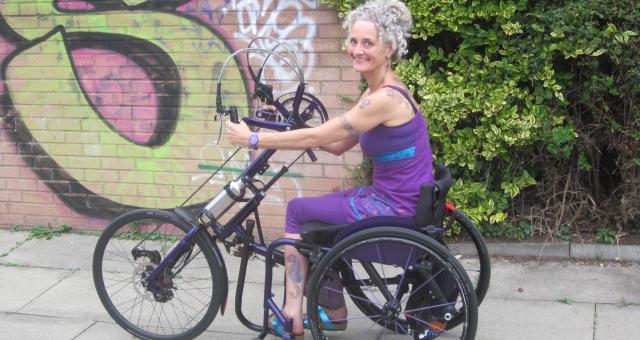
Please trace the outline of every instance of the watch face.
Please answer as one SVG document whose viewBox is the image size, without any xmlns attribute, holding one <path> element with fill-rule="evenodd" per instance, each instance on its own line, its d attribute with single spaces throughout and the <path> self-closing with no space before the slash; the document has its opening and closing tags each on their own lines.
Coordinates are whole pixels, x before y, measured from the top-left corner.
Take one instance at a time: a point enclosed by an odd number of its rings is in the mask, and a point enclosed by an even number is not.
<svg viewBox="0 0 640 340">
<path fill-rule="evenodd" d="M 258 140 L 258 136 L 256 134 L 252 134 L 249 139 L 249 142 L 250 146 L 254 147 L 257 146 Z"/>
</svg>

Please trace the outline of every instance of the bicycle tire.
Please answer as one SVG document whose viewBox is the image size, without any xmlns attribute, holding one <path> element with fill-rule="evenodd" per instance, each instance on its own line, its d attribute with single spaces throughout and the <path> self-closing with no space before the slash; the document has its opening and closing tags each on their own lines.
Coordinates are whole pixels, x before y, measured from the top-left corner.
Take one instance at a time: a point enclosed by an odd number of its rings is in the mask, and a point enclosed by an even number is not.
<svg viewBox="0 0 640 340">
<path fill-rule="evenodd" d="M 173 213 L 161 210 L 143 209 L 125 213 L 111 222 L 100 236 L 95 249 L 93 259 L 93 273 L 94 283 L 100 300 L 111 317 L 124 329 L 135 336 L 147 339 L 192 339 L 207 329 L 217 314 L 226 291 L 226 270 L 220 254 L 205 232 L 196 235 L 192 250 L 182 258 L 184 265 L 179 269 L 173 267 L 170 275 L 164 276 L 161 283 L 166 285 L 163 290 L 163 294 L 154 295 L 142 285 L 142 278 L 150 272 L 155 264 L 174 247 L 183 234 L 188 232 L 192 227 Z M 134 260 L 133 248 L 143 250 L 148 252 Z M 199 293 L 204 295 L 201 300 Z"/>
</svg>

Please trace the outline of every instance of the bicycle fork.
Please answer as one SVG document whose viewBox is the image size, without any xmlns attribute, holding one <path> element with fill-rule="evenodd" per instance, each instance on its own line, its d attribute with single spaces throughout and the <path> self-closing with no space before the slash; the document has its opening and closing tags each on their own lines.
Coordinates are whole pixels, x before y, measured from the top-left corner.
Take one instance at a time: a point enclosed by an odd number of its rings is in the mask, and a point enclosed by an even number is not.
<svg viewBox="0 0 640 340">
<path fill-rule="evenodd" d="M 172 297 L 166 295 L 162 289 L 161 278 L 165 278 L 166 271 L 177 263 L 178 259 L 192 250 L 193 240 L 204 228 L 200 225 L 196 225 L 184 236 L 180 240 L 176 246 L 168 253 L 147 276 L 143 278 L 142 285 L 153 294 L 157 301 L 165 302 Z M 134 258 L 141 256 L 146 256 L 143 250 L 139 250 L 136 246 L 132 251 Z"/>
</svg>

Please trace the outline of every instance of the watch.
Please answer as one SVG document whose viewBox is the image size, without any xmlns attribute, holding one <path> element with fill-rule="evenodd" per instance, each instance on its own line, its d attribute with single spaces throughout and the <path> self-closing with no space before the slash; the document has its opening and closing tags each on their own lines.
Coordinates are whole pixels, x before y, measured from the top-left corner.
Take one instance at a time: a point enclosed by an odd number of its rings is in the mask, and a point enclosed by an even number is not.
<svg viewBox="0 0 640 340">
<path fill-rule="evenodd" d="M 253 132 L 250 136 L 248 141 L 249 143 L 249 148 L 253 150 L 257 150 L 258 148 L 259 137 L 257 132 Z"/>
</svg>

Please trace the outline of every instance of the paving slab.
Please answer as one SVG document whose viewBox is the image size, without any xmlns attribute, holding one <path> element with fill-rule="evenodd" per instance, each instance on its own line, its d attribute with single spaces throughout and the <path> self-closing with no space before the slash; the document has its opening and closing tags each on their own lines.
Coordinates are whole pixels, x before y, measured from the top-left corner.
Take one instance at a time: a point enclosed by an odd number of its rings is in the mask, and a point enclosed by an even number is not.
<svg viewBox="0 0 640 340">
<path fill-rule="evenodd" d="M 95 322 L 88 328 L 84 330 L 79 334 L 72 339 L 77 340 L 114 340 L 135 339 L 139 339 L 127 332 L 114 322 Z"/>
<path fill-rule="evenodd" d="M 593 340 L 594 310 L 594 304 L 583 303 L 566 304 L 558 302 L 530 301 L 523 300 L 495 299 L 489 298 L 484 301 L 479 310 L 479 325 L 476 340 L 516 339 L 521 340 L 557 339 L 568 340 Z"/>
<path fill-rule="evenodd" d="M 640 305 L 629 305 L 621 304 L 611 305 L 597 304 L 596 309 L 595 336 L 593 340 L 617 340 L 640 339 Z"/>
<path fill-rule="evenodd" d="M 26 242 L 3 258 L 4 261 L 27 266 L 55 268 L 91 270 L 91 265 L 94 247 L 97 241 L 97 237 L 84 235 L 72 234 L 65 234 L 49 239 L 32 239 Z"/>
<path fill-rule="evenodd" d="M 234 333 L 256 336 L 256 333 L 243 325 L 238 320 L 236 315 L 235 306 L 236 284 L 229 285 L 229 296 L 227 302 L 227 307 L 224 315 L 218 314 L 207 331 L 213 332 Z M 242 311 L 245 317 L 250 321 L 256 324 L 262 323 L 264 289 L 262 283 L 246 283 L 243 296 L 243 304 Z M 283 301 L 283 285 L 275 285 L 273 291 L 274 295 L 274 301 L 279 302 Z"/>
<path fill-rule="evenodd" d="M 615 245 L 593 244 L 589 244 L 571 243 L 571 257 L 579 259 L 610 260 L 640 261 L 640 247 L 633 245 Z"/>
<path fill-rule="evenodd" d="M 100 302 L 94 286 L 91 271 L 78 270 L 44 293 L 19 311 L 23 313 L 51 316 L 56 316 L 63 315 L 67 317 L 100 321 L 107 321 L 112 320 Z"/>
<path fill-rule="evenodd" d="M 97 322 L 73 339 L 76 340 L 115 340 L 138 339 L 138 338 L 128 333 L 115 323 L 105 322 Z M 232 333 L 216 331 L 211 331 L 207 330 L 195 339 L 201 340 L 208 339 L 240 340 L 251 340 L 256 334 L 244 333 Z"/>
<path fill-rule="evenodd" d="M 0 319 L 0 328 L 2 331 L 2 338 L 6 340 L 41 339 L 72 339 L 78 334 L 92 325 L 94 321 L 32 315 L 18 314 L 12 314 Z"/>
<path fill-rule="evenodd" d="M 26 240 L 27 236 L 27 233 L 18 231 L 14 232 L 7 230 L 0 229 L 0 256 L 9 252 L 13 250 Z M 4 260 L 4 257 L 0 257 L 0 262 Z"/>
<path fill-rule="evenodd" d="M 0 311 L 5 312 L 15 312 L 53 287 L 71 273 L 67 270 L 40 268 L 34 268 L 0 265 Z"/>
<path fill-rule="evenodd" d="M 640 303 L 640 290 L 637 285 L 629 284 L 640 282 L 640 268 L 639 264 L 625 265 L 613 263 L 593 264 L 586 265 L 578 262 L 534 262 L 530 261 L 512 262 L 501 260 L 493 260 L 491 285 L 487 296 L 513 299 L 550 301 L 569 300 L 577 302 L 606 303 L 618 303 L 622 301 L 633 303 Z"/>
</svg>

